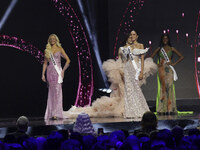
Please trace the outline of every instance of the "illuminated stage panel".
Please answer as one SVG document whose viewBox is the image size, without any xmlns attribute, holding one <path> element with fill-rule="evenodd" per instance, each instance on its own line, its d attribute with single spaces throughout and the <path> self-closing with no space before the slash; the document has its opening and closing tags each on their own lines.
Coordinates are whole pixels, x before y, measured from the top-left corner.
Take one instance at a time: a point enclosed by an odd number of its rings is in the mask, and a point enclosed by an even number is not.
<svg viewBox="0 0 200 150">
<path fill-rule="evenodd" d="M 70 130 L 72 130 L 76 119 L 68 119 L 53 121 L 52 120 L 44 121 L 43 118 L 28 118 L 30 119 L 30 123 L 28 131 L 28 134 L 31 136 L 49 135 L 52 131 L 63 129 Z M 103 128 L 105 133 L 109 133 L 118 130 L 122 129 L 127 130 L 132 134 L 134 131 L 140 128 L 140 124 L 141 118 L 139 119 L 134 119 L 116 118 L 112 117 L 114 118 L 91 118 L 94 128 L 97 133 L 98 129 L 99 128 Z M 189 129 L 195 128 L 199 128 L 200 127 L 199 120 L 199 114 L 184 114 L 186 115 L 170 116 L 158 116 L 158 130 L 167 129 L 171 130 L 173 127 L 178 126 L 182 127 L 186 132 Z M 15 127 L 15 119 L 8 119 L 6 120 L 0 120 L 0 139 L 4 137 L 7 132 L 13 132 L 16 130 Z"/>
<path fill-rule="evenodd" d="M 194 46 L 195 54 L 195 74 L 196 84 L 199 96 L 200 99 L 200 28 L 199 23 L 200 19 L 199 21 L 200 17 L 200 9 L 199 12 L 197 19 L 196 28 L 195 33 L 196 31 L 195 38 Z"/>
</svg>

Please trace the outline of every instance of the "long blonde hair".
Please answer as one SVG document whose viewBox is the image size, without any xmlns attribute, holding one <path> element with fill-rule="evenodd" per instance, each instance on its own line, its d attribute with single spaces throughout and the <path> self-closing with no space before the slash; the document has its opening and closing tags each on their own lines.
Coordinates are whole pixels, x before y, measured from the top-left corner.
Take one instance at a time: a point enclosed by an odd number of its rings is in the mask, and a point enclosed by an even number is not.
<svg viewBox="0 0 200 150">
<path fill-rule="evenodd" d="M 53 34 L 49 35 L 46 46 L 45 52 L 45 56 L 48 60 L 50 58 L 51 50 L 52 46 L 51 48 L 50 40 L 50 37 L 54 36 L 55 37 L 57 42 L 56 43 L 57 46 L 61 48 L 62 48 L 60 41 L 57 35 L 56 34 Z"/>
</svg>

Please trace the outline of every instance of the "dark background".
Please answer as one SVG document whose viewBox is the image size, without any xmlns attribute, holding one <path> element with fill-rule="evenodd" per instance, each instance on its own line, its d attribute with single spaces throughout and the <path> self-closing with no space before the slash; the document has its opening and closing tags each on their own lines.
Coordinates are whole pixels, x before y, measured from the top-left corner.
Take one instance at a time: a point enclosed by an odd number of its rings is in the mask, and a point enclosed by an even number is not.
<svg viewBox="0 0 200 150">
<path fill-rule="evenodd" d="M 195 28 L 200 4 L 199 0 L 164 0 L 145 0 L 144 5 L 137 15 L 134 15 L 134 23 L 130 26 L 137 31 L 139 35 L 139 42 L 143 43 L 145 47 L 149 47 L 148 41 L 152 40 L 152 49 L 155 49 L 159 43 L 161 35 L 164 29 L 170 29 L 170 34 L 172 45 L 180 51 L 186 57 L 183 61 L 175 67 L 178 75 L 179 79 L 175 84 L 176 88 L 177 99 L 194 99 L 198 98 L 194 75 L 194 49 L 189 46 L 194 43 Z M 66 72 L 63 87 L 63 109 L 68 110 L 75 102 L 78 84 L 78 70 L 77 55 L 70 35 L 67 29 L 67 26 L 63 18 L 55 8 L 50 0 L 19 0 L 13 10 L 2 29 L 0 33 L 21 38 L 31 43 L 39 49 L 43 51 L 47 42 L 48 36 L 52 33 L 58 34 L 63 47 L 71 60 L 71 64 Z M 34 117 L 43 116 L 46 108 L 47 94 L 48 90 L 46 84 L 42 82 L 41 77 L 42 65 L 35 60 L 31 55 L 13 48 L 5 47 L 0 47 L 1 55 L 0 64 L 1 62 L 0 85 L 0 118 L 15 117 L 22 115 L 30 116 Z M 86 0 L 90 5 L 89 7 L 85 1 L 83 1 L 85 10 L 87 11 L 86 15 L 92 13 L 94 20 L 90 20 L 90 23 L 95 23 L 95 26 L 101 58 L 103 62 L 109 58 L 114 58 L 113 53 L 115 38 L 124 13 L 130 0 Z M 156 75 L 149 78 L 146 86 L 141 87 L 147 100 L 155 100 L 157 89 Z M 100 88 L 105 87 L 92 49 L 91 48 L 94 70 L 94 94 L 93 99 L 95 99 L 99 87 Z M 83 19 L 76 1 L 72 0 L 69 1 L 84 26 Z M 7 0 L 1 0 L 0 18 L 2 17 L 10 2 Z M 120 40 L 118 46 L 125 37 L 125 33 L 120 33 Z M 189 32 L 189 42 L 187 45 L 185 34 Z M 177 40 L 175 30 L 179 29 L 179 40 Z M 185 12 L 185 18 L 181 17 L 182 12 Z M 153 51 L 150 50 L 147 56 Z M 176 55 L 173 60 L 177 60 Z M 126 20 L 130 19 L 127 16 Z"/>
</svg>

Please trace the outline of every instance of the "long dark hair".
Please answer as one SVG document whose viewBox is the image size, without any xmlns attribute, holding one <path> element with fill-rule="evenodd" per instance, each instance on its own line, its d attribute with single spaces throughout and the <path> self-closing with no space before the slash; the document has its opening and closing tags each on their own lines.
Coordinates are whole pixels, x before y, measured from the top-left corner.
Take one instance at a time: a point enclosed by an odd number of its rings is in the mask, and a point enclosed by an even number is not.
<svg viewBox="0 0 200 150">
<path fill-rule="evenodd" d="M 163 47 L 164 46 L 163 41 L 164 36 L 166 36 L 168 39 L 168 44 L 171 48 L 172 47 L 170 39 L 169 34 L 164 33 L 164 34 L 161 35 L 161 37 L 159 47 Z"/>
<path fill-rule="evenodd" d="M 156 115 L 152 112 L 148 111 L 144 113 L 141 121 L 141 126 L 143 130 L 156 130 L 158 121 Z"/>
<path fill-rule="evenodd" d="M 122 45 L 126 45 L 126 43 L 131 34 L 132 31 L 134 31 L 138 36 L 138 32 L 135 30 L 131 30 L 129 33 L 125 33 L 124 38 L 125 39 L 120 42 Z"/>
</svg>

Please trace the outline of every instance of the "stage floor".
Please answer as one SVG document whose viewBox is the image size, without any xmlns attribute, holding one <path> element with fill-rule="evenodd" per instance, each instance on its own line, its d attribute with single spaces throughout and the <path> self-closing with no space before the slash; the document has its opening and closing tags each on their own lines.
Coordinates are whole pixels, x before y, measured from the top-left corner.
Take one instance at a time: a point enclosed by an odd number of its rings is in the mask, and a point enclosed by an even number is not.
<svg viewBox="0 0 200 150">
<path fill-rule="evenodd" d="M 76 119 L 71 119 L 55 120 L 45 120 L 42 118 L 29 118 L 30 122 L 28 132 L 31 136 L 46 135 L 50 134 L 52 131 L 62 129 L 73 129 L 73 125 Z M 165 129 L 163 128 L 171 129 L 175 126 L 180 126 L 186 130 L 192 128 L 196 128 L 200 126 L 199 121 L 200 117 L 200 113 L 179 113 L 181 114 L 170 116 L 163 116 L 157 115 L 158 120 L 158 129 Z M 96 131 L 99 129 L 97 128 L 103 128 L 105 133 L 108 133 L 116 130 L 123 129 L 127 130 L 131 133 L 132 133 L 137 129 L 140 127 L 140 123 L 141 119 L 134 119 L 116 118 L 113 117 L 109 118 L 91 118 L 91 120 Z M 14 132 L 16 130 L 15 126 L 16 122 L 16 119 L 1 119 L 0 122 L 0 138 L 4 137 L 6 133 Z"/>
</svg>

